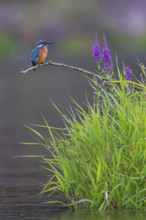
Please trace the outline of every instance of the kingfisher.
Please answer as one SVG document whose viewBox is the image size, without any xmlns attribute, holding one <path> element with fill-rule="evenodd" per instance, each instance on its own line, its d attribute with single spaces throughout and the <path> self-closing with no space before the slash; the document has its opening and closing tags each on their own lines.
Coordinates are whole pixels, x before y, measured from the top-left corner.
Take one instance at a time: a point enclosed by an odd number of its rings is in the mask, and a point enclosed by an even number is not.
<svg viewBox="0 0 146 220">
<path fill-rule="evenodd" d="M 44 63 L 46 58 L 48 54 L 48 50 L 47 46 L 51 44 L 53 44 L 56 42 L 48 42 L 44 40 L 39 40 L 35 45 L 31 53 L 31 57 L 30 60 L 33 66 L 40 65 L 38 64 L 42 64 Z"/>
</svg>

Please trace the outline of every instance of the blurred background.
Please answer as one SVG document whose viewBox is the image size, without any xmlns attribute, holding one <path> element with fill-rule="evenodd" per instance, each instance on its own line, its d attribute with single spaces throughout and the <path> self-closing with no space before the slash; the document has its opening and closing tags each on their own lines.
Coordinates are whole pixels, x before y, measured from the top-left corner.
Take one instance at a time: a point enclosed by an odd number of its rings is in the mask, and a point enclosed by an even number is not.
<svg viewBox="0 0 146 220">
<path fill-rule="evenodd" d="M 43 169 L 39 166 L 38 159 L 15 158 L 15 156 L 29 154 L 41 154 L 46 152 L 38 147 L 26 146 L 19 144 L 18 142 L 36 140 L 33 135 L 24 125 L 33 123 L 38 124 L 43 123 L 41 113 L 45 116 L 49 124 L 53 126 L 62 126 L 61 119 L 48 99 L 51 99 L 66 112 L 71 104 L 70 96 L 83 106 L 85 102 L 86 96 L 92 101 L 92 91 L 87 80 L 81 73 L 52 66 L 41 68 L 34 72 L 30 72 L 22 76 L 20 71 L 30 67 L 30 53 L 36 41 L 42 39 L 56 42 L 56 44 L 49 47 L 49 59 L 55 62 L 60 62 L 84 68 L 92 71 L 96 71 L 96 65 L 91 55 L 95 31 L 98 32 L 100 42 L 102 45 L 102 33 L 106 34 L 107 41 L 114 61 L 117 53 L 120 66 L 123 59 L 126 65 L 130 65 L 134 73 L 138 73 L 136 61 L 137 56 L 145 65 L 146 59 L 146 12 L 145 14 L 146 2 L 143 0 L 138 1 L 126 0 L 121 1 L 111 0 L 92 0 L 88 1 L 80 0 L 40 0 L 24 0 L 17 0 L 9 1 L 0 1 L 0 104 L 0 145 L 1 149 L 0 156 L 0 185 L 30 185 L 38 184 L 44 177 Z"/>
</svg>

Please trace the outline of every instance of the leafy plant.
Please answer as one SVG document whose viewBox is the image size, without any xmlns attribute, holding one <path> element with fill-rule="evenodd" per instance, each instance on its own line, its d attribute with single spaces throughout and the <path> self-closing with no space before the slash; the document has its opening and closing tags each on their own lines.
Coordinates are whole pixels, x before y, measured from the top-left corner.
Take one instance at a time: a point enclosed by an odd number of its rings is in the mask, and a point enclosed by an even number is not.
<svg viewBox="0 0 146 220">
<path fill-rule="evenodd" d="M 44 187 L 42 192 L 52 196 L 53 193 L 60 193 L 66 197 L 66 202 L 60 201 L 51 201 L 47 203 L 59 203 L 76 208 L 83 207 L 97 208 L 98 210 L 113 209 L 140 209 L 146 207 L 146 87 L 143 82 L 135 82 L 129 79 L 129 74 L 133 74 L 130 68 L 124 68 L 122 72 L 117 67 L 118 79 L 115 80 L 113 68 L 109 49 L 106 42 L 103 51 L 104 70 L 98 65 L 100 74 L 89 79 L 94 91 L 94 103 L 91 105 L 87 99 L 87 108 L 86 112 L 74 99 L 73 102 L 75 106 L 74 110 L 71 109 L 69 117 L 65 114 L 54 104 L 54 106 L 60 114 L 63 119 L 64 124 L 64 128 L 54 128 L 49 125 L 43 116 L 44 125 L 36 125 L 36 128 L 30 128 L 37 136 L 39 140 L 38 143 L 48 150 L 48 154 L 42 157 L 45 169 L 50 173 L 50 177 Z M 45 136 L 37 130 L 38 126 L 44 129 L 47 129 L 49 138 Z M 102 61 L 99 51 L 93 51 L 93 55 L 98 55 L 98 61 Z M 139 64 L 145 77 L 145 67 L 139 63 Z M 93 43 L 94 49 L 100 49 L 100 47 L 96 47 L 97 41 Z M 125 75 L 128 76 L 125 80 Z"/>
</svg>

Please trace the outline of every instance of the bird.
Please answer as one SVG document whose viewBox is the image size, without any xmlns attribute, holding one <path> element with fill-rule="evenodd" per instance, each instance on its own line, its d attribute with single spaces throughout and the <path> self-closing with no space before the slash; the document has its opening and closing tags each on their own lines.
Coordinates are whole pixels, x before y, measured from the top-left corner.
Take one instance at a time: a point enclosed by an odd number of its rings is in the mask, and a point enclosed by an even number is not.
<svg viewBox="0 0 146 220">
<path fill-rule="evenodd" d="M 32 66 L 41 65 L 39 64 L 44 64 L 46 58 L 48 54 L 48 50 L 47 46 L 51 44 L 53 44 L 56 42 L 48 42 L 44 40 L 40 40 L 38 41 L 37 41 L 34 47 L 31 52 L 31 56 L 30 59 Z"/>
</svg>

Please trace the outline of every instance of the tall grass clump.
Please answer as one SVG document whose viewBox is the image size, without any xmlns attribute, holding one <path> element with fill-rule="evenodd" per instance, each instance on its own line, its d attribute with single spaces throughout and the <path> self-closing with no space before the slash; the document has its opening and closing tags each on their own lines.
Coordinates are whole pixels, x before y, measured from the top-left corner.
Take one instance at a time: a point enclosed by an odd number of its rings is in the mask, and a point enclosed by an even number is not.
<svg viewBox="0 0 146 220">
<path fill-rule="evenodd" d="M 104 36 L 104 47 L 102 52 L 94 50 L 99 50 L 100 48 L 96 47 L 98 43 L 96 40 L 94 44 L 93 57 L 98 56 L 98 61 L 103 59 L 104 64 L 102 69 L 100 64 L 100 69 L 98 64 L 98 69 L 100 73 L 101 80 L 95 77 L 89 80 L 94 91 L 94 103 L 90 104 L 88 100 L 86 101 L 87 111 L 73 100 L 75 106 L 68 116 L 59 110 L 57 106 L 54 106 L 60 113 L 64 123 L 64 128 L 58 130 L 49 126 L 45 118 L 43 128 L 48 130 L 49 139 L 44 137 L 36 128 L 30 128 L 40 139 L 39 143 L 47 148 L 48 154 L 43 157 L 44 166 L 51 175 L 44 187 L 43 192 L 49 194 L 51 199 L 53 193 L 60 193 L 66 197 L 66 205 L 74 207 L 86 207 L 95 208 L 99 210 L 112 209 L 141 209 L 146 207 L 146 88 L 144 84 L 140 82 L 135 82 L 130 79 L 132 73 L 131 69 L 124 66 L 124 73 L 117 68 L 117 79 L 115 80 L 112 60 Z M 52 201 L 51 202 L 57 202 L 61 203 L 63 201 Z M 144 73 L 144 67 L 142 66 Z"/>
</svg>

